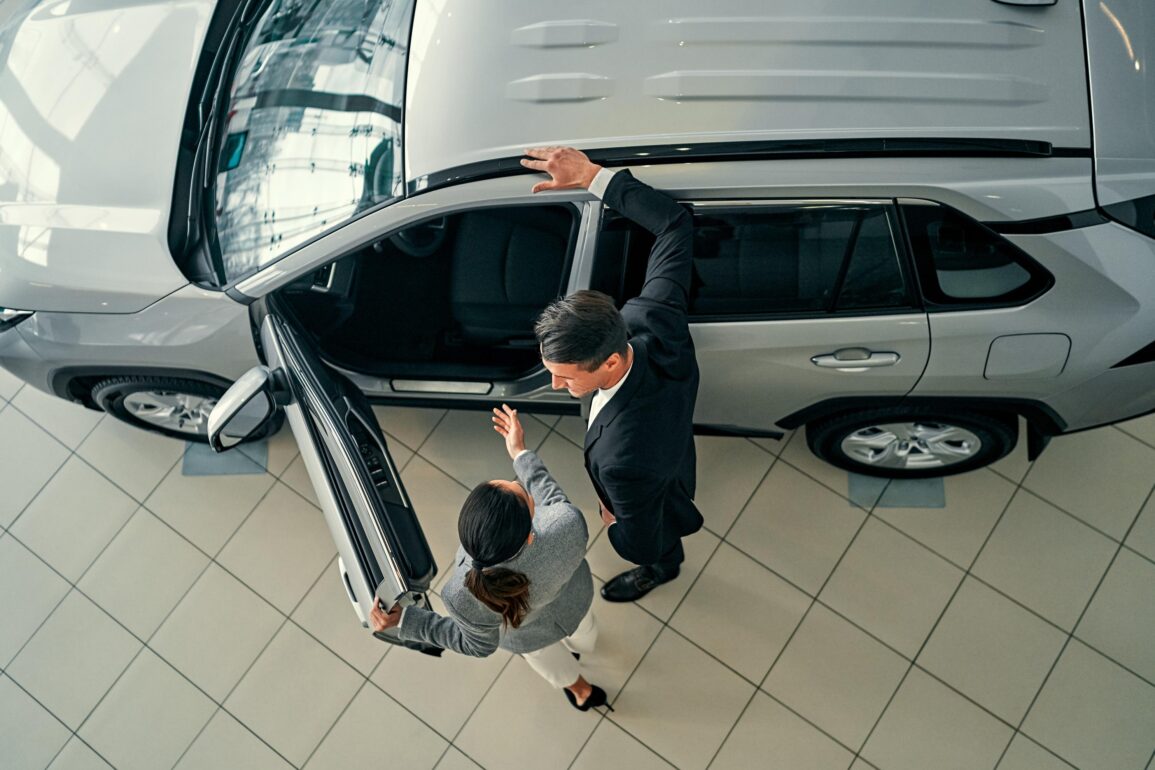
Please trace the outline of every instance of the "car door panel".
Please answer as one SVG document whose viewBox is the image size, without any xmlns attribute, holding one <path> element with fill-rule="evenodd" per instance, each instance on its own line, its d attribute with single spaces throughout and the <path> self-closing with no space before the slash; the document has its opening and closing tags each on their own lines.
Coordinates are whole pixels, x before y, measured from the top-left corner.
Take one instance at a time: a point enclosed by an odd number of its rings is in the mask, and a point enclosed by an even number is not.
<svg viewBox="0 0 1155 770">
<path fill-rule="evenodd" d="M 923 372 L 931 349 L 925 313 L 912 312 L 894 315 L 691 324 L 701 376 L 695 420 L 697 424 L 763 428 L 822 400 L 856 396 L 905 395 L 914 387 Z M 857 348 L 881 361 L 890 361 L 889 353 L 898 357 L 892 364 L 862 366 L 849 359 L 841 369 L 825 365 L 827 356 Z M 757 399 L 733 398 L 738 394 L 760 393 Z"/>
<path fill-rule="evenodd" d="M 281 371 L 289 394 L 285 412 L 346 573 L 346 585 L 364 623 L 378 595 L 386 604 L 416 602 L 429 587 L 437 568 L 382 434 L 365 397 L 341 375 L 328 369 L 270 302 L 270 310 L 261 323 L 260 337 L 268 367 Z"/>
</svg>

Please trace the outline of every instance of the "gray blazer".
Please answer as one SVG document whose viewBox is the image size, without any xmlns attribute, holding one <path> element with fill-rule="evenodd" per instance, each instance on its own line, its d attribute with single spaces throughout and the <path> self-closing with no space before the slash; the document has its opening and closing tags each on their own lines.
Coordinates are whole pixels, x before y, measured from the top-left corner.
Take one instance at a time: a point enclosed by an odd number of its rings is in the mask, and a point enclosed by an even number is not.
<svg viewBox="0 0 1155 770">
<path fill-rule="evenodd" d="M 593 595 L 593 582 L 585 556 L 588 539 L 587 525 L 580 510 L 570 502 L 534 451 L 521 453 L 513 465 L 519 480 L 534 500 L 533 541 L 512 559 L 499 565 L 525 574 L 530 581 L 529 611 L 518 629 L 505 628 L 500 615 L 477 600 L 463 584 L 472 560 L 460 546 L 454 558 L 454 571 L 442 588 L 441 595 L 451 618 L 417 607 L 406 607 L 396 633 L 403 639 L 419 641 L 470 656 L 487 657 L 499 647 L 515 653 L 533 652 L 572 635 L 591 606 Z"/>
</svg>

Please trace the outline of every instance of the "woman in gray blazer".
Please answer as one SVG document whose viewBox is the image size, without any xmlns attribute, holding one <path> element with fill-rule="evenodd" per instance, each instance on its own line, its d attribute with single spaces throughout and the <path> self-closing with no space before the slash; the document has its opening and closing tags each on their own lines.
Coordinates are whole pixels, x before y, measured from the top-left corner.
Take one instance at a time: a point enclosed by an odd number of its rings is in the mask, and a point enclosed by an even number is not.
<svg viewBox="0 0 1155 770">
<path fill-rule="evenodd" d="M 464 503 L 458 523 L 461 545 L 454 559 L 454 571 L 440 591 L 450 618 L 416 606 L 373 611 L 370 622 L 376 632 L 395 627 L 399 638 L 430 644 L 471 656 L 487 657 L 499 647 L 519 654 L 547 681 L 563 690 L 571 704 L 583 711 L 607 704 L 606 692 L 582 678 L 577 659 L 592 651 L 598 633 L 592 610 L 593 584 L 585 553 L 589 534 L 583 515 L 569 500 L 535 453 L 525 448 L 523 431 L 516 411 L 505 405 L 494 411 L 494 427 L 504 438 L 518 481 L 495 480 L 477 485 Z"/>
</svg>

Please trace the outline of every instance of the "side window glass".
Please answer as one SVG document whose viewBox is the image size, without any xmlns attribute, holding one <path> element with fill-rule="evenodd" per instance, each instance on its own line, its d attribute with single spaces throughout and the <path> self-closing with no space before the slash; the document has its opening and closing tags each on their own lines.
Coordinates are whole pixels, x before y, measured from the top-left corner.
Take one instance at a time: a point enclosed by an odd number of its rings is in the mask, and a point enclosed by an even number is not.
<svg viewBox="0 0 1155 770">
<path fill-rule="evenodd" d="M 889 206 L 868 203 L 834 202 L 751 207 L 700 207 L 695 214 L 695 284 L 690 311 L 694 316 L 751 315 L 834 312 L 899 307 L 907 305 L 907 294 L 895 244 Z"/>
<path fill-rule="evenodd" d="M 1015 246 L 975 221 L 946 206 L 914 203 L 904 204 L 902 208 L 924 295 L 931 305 L 1001 305 L 1025 302 L 1049 287 L 1051 280 L 1048 274 Z"/>
</svg>

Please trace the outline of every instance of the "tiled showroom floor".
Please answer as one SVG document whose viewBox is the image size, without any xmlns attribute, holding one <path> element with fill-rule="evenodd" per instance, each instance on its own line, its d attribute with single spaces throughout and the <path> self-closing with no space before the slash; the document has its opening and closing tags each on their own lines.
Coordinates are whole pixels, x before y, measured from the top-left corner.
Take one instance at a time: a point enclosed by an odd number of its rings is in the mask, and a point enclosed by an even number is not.
<svg viewBox="0 0 1155 770">
<path fill-rule="evenodd" d="M 1058 439 L 1032 467 L 1021 450 L 992 469 L 946 480 L 936 507 L 913 507 L 908 491 L 894 485 L 851 504 L 847 475 L 812 460 L 798 434 L 781 443 L 701 439 L 699 500 L 708 528 L 690 539 L 684 575 L 633 606 L 598 604 L 601 648 L 585 661 L 588 679 L 607 688 L 617 712 L 578 714 L 523 663 L 503 652 L 483 661 L 446 654 L 440 661 L 377 643 L 356 622 L 337 578 L 334 552 L 288 430 L 269 442 L 266 473 L 187 476 L 182 444 L 125 428 L 113 419 L 47 398 L 0 371 L 0 764 L 15 768 L 441 768 L 754 768 L 882 770 L 1108 768 L 1155 768 L 1155 418 Z M 443 574 L 455 544 L 455 514 L 470 485 L 511 473 L 498 439 L 482 413 L 381 409 L 379 414 Z M 528 420 L 530 440 L 574 499 L 592 512 L 591 493 L 582 471 L 577 419 Z M 622 567 L 597 528 L 589 560 L 601 580 Z"/>
</svg>

